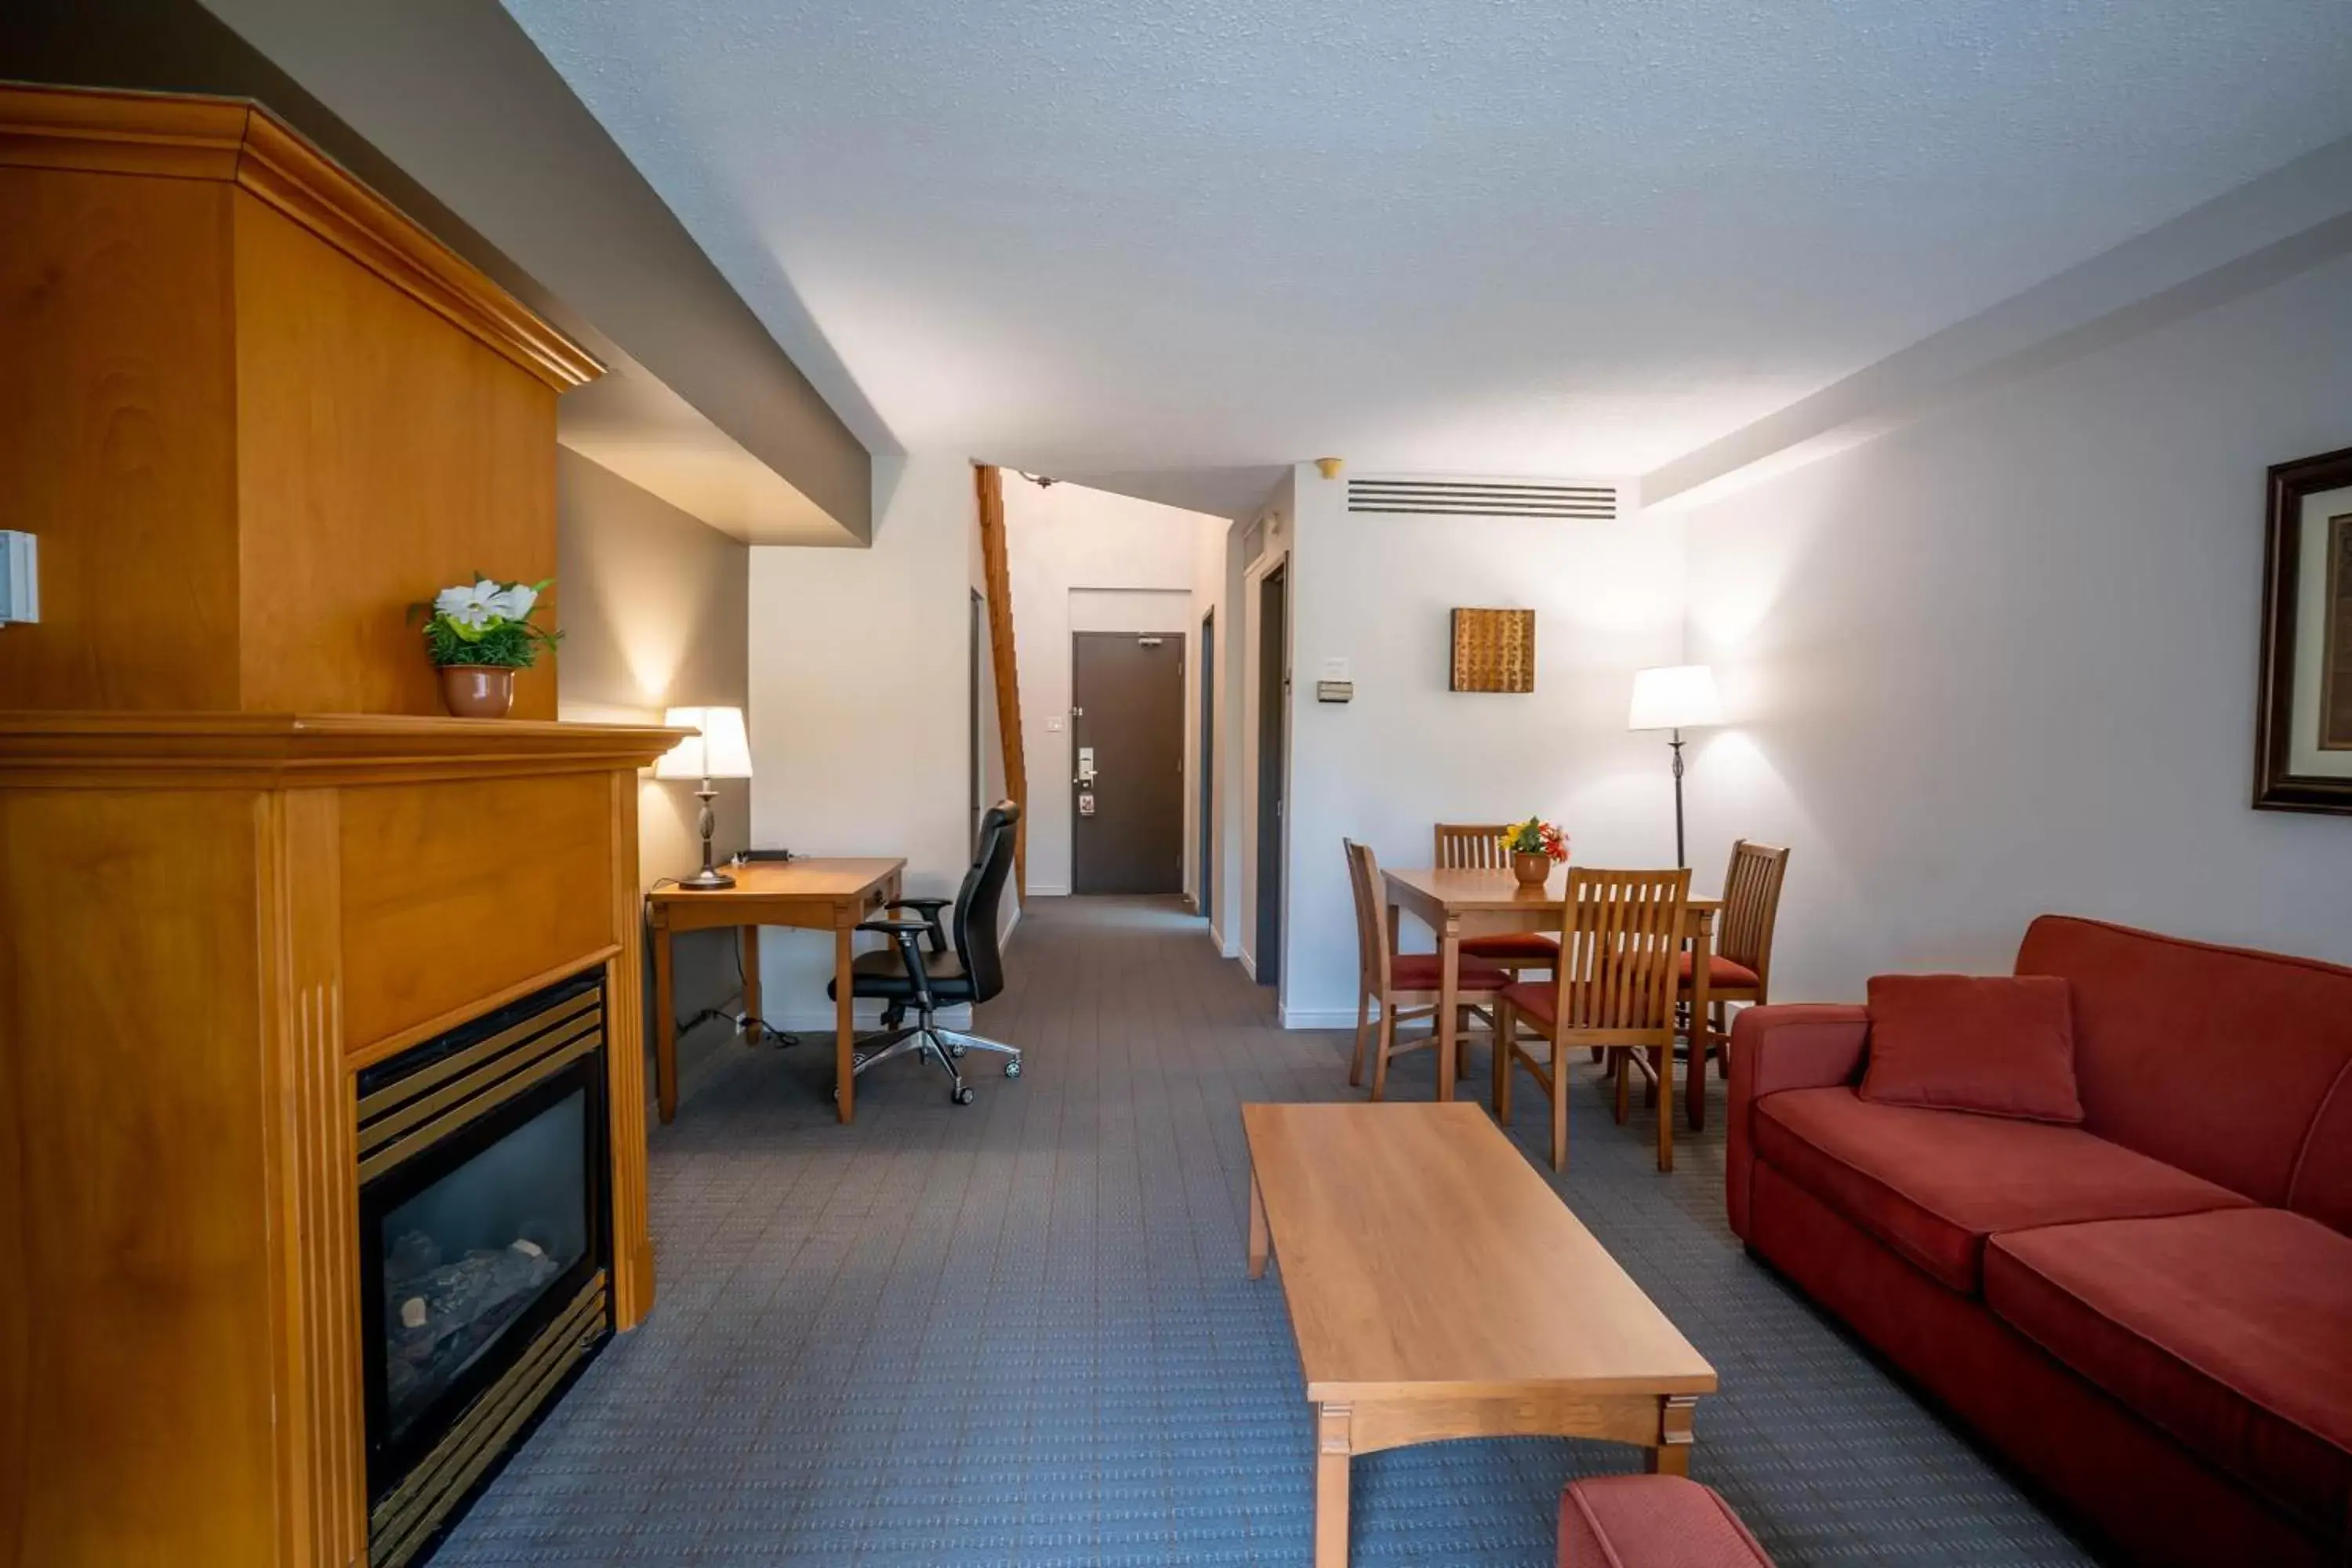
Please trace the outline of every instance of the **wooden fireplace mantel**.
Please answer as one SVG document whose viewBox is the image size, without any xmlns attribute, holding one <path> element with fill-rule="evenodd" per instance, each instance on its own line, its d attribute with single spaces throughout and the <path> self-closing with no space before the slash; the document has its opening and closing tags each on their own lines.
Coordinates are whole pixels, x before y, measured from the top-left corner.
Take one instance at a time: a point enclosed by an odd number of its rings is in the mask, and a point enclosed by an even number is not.
<svg viewBox="0 0 2352 1568">
<path fill-rule="evenodd" d="M 0 713 L 0 1536 L 29 1563 L 228 1563 L 340 1568 L 366 1560 L 354 1074 L 368 1064 L 563 975 L 601 967 L 606 984 L 616 1326 L 633 1326 L 650 1307 L 655 1279 L 646 1205 L 636 773 L 683 734 L 659 728 L 339 716 Z"/>
<path fill-rule="evenodd" d="M 561 723 L 551 661 L 518 679 L 513 721 L 446 720 L 410 607 L 477 572 L 534 583 L 556 571 L 556 401 L 600 372 L 593 358 L 253 102 L 0 84 L 0 516 L 39 537 L 42 618 L 0 630 L 0 1568 L 194 1564 L 356 1568 L 369 1557 L 354 1075 L 373 1062 L 569 975 L 601 970 L 605 988 L 614 1318 L 625 1329 L 645 1316 L 655 1287 L 646 1204 L 636 775 L 679 731 Z"/>
</svg>

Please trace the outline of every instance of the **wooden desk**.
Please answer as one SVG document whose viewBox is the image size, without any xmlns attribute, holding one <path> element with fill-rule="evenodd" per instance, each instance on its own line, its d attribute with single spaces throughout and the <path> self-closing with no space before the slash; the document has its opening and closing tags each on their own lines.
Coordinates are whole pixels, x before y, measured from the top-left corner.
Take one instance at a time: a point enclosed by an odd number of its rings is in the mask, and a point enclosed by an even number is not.
<svg viewBox="0 0 2352 1568">
<path fill-rule="evenodd" d="M 1345 1568 L 1351 1456 L 1446 1438 L 1515 1436 L 1584 1436 L 1643 1446 L 1650 1470 L 1687 1475 L 1696 1397 L 1717 1389 L 1717 1373 L 1635 1285 L 1488 1118 L 1474 1104 L 1245 1104 L 1242 1109 L 1252 1163 L 1247 1268 L 1255 1279 L 1276 1256 L 1316 1426 L 1316 1568 Z"/>
<path fill-rule="evenodd" d="M 745 1013 L 756 1018 L 761 1011 L 758 928 L 765 924 L 835 932 L 837 1116 L 844 1124 L 853 1120 L 855 1089 L 852 1068 L 854 1039 L 851 973 L 853 928 L 899 895 L 903 858 L 812 858 L 730 866 L 735 887 L 700 891 L 668 884 L 647 895 L 655 970 L 658 1120 L 667 1124 L 674 1117 L 677 1094 L 676 1020 L 672 993 L 671 941 L 674 932 L 721 927 L 740 927 Z"/>
<path fill-rule="evenodd" d="M 1453 1100 L 1458 1061 L 1457 1016 L 1459 944 L 1462 938 L 1534 929 L 1558 932 L 1567 893 L 1568 867 L 1556 867 L 1541 890 L 1520 888 L 1508 869 L 1386 868 L 1382 873 L 1389 895 L 1391 942 L 1396 942 L 1399 910 L 1412 914 L 1436 934 L 1441 960 L 1437 1099 Z M 1694 968 L 1690 997 L 1695 1027 L 1703 1029 L 1709 1014 L 1712 931 L 1722 900 L 1695 897 L 1688 900 L 1684 933 L 1692 945 Z M 1672 1060 L 1665 1062 L 1658 1089 L 1659 1169 L 1672 1171 Z M 1704 1082 L 1694 1074 L 1692 1093 L 1704 1094 Z"/>
</svg>

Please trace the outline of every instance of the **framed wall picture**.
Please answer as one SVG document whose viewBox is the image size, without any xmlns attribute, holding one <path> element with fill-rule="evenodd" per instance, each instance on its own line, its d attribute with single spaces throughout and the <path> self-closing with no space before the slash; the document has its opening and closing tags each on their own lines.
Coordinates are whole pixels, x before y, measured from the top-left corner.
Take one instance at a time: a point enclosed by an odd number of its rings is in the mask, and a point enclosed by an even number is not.
<svg viewBox="0 0 2352 1568">
<path fill-rule="evenodd" d="M 1519 609 L 1454 608 L 1452 612 L 1452 655 L 1448 689 L 1458 692 L 1529 693 L 1534 689 L 1534 653 L 1535 611 Z"/>
<path fill-rule="evenodd" d="M 2269 470 L 2263 625 L 2257 708 L 2256 808 L 2352 815 L 2352 447 L 2273 467 Z"/>
</svg>

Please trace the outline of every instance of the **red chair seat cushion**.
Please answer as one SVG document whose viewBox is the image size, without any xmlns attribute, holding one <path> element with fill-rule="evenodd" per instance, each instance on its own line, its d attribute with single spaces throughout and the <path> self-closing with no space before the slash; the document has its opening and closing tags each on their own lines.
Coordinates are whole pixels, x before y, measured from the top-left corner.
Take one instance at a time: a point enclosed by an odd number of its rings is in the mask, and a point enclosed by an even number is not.
<svg viewBox="0 0 2352 1568">
<path fill-rule="evenodd" d="M 1497 1001 L 1513 1006 L 1529 1026 L 1547 1031 L 1550 1030 L 1556 1019 L 1559 988 L 1557 980 L 1549 979 L 1531 982 L 1517 982 L 1507 984 L 1500 992 Z"/>
<path fill-rule="evenodd" d="M 1984 1260 L 1985 1298 L 1991 1310 L 2063 1363 L 2224 1471 L 2331 1537 L 2340 1539 L 2352 1502 L 2352 1239 L 2305 1216 L 2277 1209 L 2248 1208 L 2160 1219 L 2132 1219 L 2027 1231 L 1994 1237 Z"/>
<path fill-rule="evenodd" d="M 2085 1119 L 2075 1081 L 2071 987 L 2063 977 L 2035 975 L 1984 978 L 1953 974 L 1878 975 L 1868 981 L 1869 1056 L 1860 1094 L 1875 1102 L 1974 1111 L 1982 1114 L 2077 1124 Z"/>
<path fill-rule="evenodd" d="M 1437 954 L 1400 954 L 1391 961 L 1391 984 L 1395 990 L 1437 992 L 1441 986 L 1440 959 Z M 1491 965 L 1464 957 L 1457 960 L 1457 988 L 1462 991 L 1496 991 L 1509 984 L 1509 975 Z"/>
<path fill-rule="evenodd" d="M 1755 988 L 1760 985 L 1759 976 L 1753 969 L 1718 954 L 1710 954 L 1709 983 L 1711 988 L 1739 987 Z M 1678 983 L 1686 989 L 1692 984 L 1695 975 L 1695 954 L 1686 948 L 1678 954 Z"/>
<path fill-rule="evenodd" d="M 1664 1475 L 1614 1475 L 1580 1479 L 1566 1487 L 1561 1500 L 1558 1561 L 1560 1568 L 1771 1568 L 1771 1560 L 1717 1492 L 1685 1478 Z"/>
<path fill-rule="evenodd" d="M 2148 1217 L 2253 1206 L 2248 1198 L 2073 1127 L 1870 1102 L 1841 1086 L 1784 1091 L 1757 1101 L 1751 1125 L 1757 1154 L 1803 1189 L 1938 1281 L 1966 1295 L 1979 1292 L 1985 1241 L 1993 1234 L 2095 1220 Z"/>
<path fill-rule="evenodd" d="M 1559 953 L 1558 939 L 1538 931 L 1518 931 L 1468 938 L 1459 942 L 1459 951 L 1465 957 L 1549 964 L 1557 962 Z"/>
</svg>

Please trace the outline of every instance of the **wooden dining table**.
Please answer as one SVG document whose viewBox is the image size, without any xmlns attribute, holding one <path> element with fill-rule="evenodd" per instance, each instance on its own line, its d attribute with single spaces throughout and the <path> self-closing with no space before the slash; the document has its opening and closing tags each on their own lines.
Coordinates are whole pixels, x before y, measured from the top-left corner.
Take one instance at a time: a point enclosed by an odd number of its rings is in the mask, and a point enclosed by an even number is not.
<svg viewBox="0 0 2352 1568">
<path fill-rule="evenodd" d="M 1557 865 L 1542 888 L 1522 887 L 1508 868 L 1383 868 L 1391 945 L 1398 942 L 1399 913 L 1410 914 L 1431 930 L 1437 942 L 1441 975 L 1435 1025 L 1438 1047 L 1437 1099 L 1452 1100 L 1458 1069 L 1459 965 L 1461 942 L 1466 938 L 1523 931 L 1559 931 L 1566 900 L 1569 867 Z M 1704 1030 L 1711 1000 L 1709 981 L 1714 928 L 1722 900 L 1693 896 L 1686 902 L 1684 934 L 1692 950 L 1692 979 L 1687 996 L 1694 1030 Z M 1661 1063 L 1657 1096 L 1659 1170 L 1673 1170 L 1673 1105 L 1672 1060 Z M 1704 1077 L 1691 1073 L 1689 1093 L 1704 1095 Z"/>
</svg>

